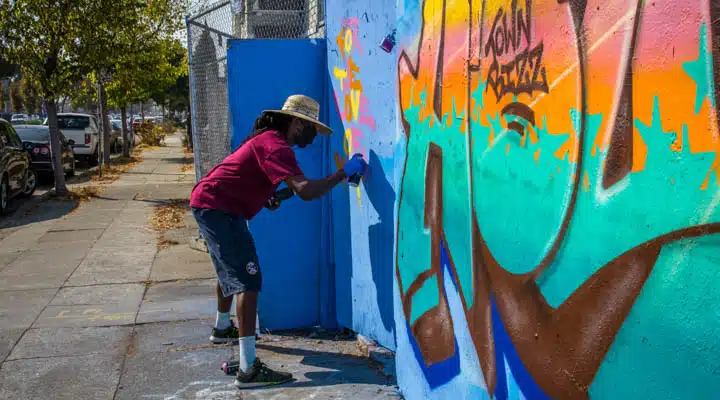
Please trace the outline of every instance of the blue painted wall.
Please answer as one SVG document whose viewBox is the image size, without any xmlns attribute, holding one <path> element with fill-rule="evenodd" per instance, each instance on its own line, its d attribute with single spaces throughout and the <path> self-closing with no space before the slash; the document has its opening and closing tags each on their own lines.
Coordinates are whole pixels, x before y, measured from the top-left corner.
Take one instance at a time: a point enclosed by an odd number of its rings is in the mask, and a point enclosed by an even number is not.
<svg viewBox="0 0 720 400">
<path fill-rule="evenodd" d="M 343 160 L 356 153 L 362 153 L 370 163 L 370 173 L 358 189 L 342 184 L 332 192 L 333 241 L 337 295 L 337 315 L 339 324 L 376 340 L 386 347 L 395 348 L 395 332 L 393 312 L 394 249 L 395 213 L 402 162 L 401 132 L 398 128 L 396 93 L 396 55 L 383 52 L 378 45 L 395 24 L 395 9 L 382 0 L 327 2 L 326 14 L 328 51 L 327 71 L 332 83 L 330 92 L 331 126 L 336 132 L 332 139 L 331 148 L 334 168 L 341 168 Z"/>
<path fill-rule="evenodd" d="M 332 272 L 329 267 L 327 244 L 329 220 L 324 201 L 304 202 L 296 197 L 286 201 L 278 211 L 263 210 L 248 224 L 254 237 L 263 274 L 263 289 L 259 301 L 259 315 L 261 327 L 271 329 L 305 327 L 319 324 L 334 326 L 334 304 Z M 263 110 L 280 109 L 288 95 L 304 94 L 314 98 L 322 104 L 327 94 L 327 79 L 325 73 L 325 42 L 309 40 L 238 40 L 230 42 L 228 53 L 228 74 L 230 118 L 232 130 L 231 143 L 234 150 L 250 132 L 255 120 Z M 314 144 L 304 149 L 295 149 L 297 160 L 307 177 L 320 177 L 326 174 L 327 165 L 322 160 L 327 159 L 328 137 L 318 137 Z M 321 119 L 328 120 L 324 110 Z"/>
</svg>

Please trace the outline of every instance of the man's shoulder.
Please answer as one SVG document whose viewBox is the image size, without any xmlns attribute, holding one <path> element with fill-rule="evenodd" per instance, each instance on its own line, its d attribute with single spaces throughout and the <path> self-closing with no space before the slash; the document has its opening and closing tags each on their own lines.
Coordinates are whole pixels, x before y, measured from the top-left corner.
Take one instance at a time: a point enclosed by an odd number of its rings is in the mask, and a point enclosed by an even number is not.
<svg viewBox="0 0 720 400">
<path fill-rule="evenodd" d="M 269 131 L 260 135 L 256 138 L 252 140 L 252 145 L 257 153 L 261 153 L 264 155 L 268 155 L 280 151 L 292 150 L 284 137 L 277 131 Z"/>
</svg>

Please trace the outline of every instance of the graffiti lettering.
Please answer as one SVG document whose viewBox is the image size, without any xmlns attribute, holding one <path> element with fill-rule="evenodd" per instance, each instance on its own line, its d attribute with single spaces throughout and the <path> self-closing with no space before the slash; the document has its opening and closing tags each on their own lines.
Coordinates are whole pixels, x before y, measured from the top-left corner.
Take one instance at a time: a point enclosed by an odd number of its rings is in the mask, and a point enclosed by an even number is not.
<svg viewBox="0 0 720 400">
<path fill-rule="evenodd" d="M 488 89 L 492 88 L 499 102 L 504 95 L 510 93 L 516 95 L 523 93 L 532 96 L 535 91 L 549 93 L 549 88 L 545 68 L 543 64 L 543 41 L 539 43 L 531 49 L 531 38 L 530 33 L 531 25 L 529 4 L 531 0 L 526 0 L 523 20 L 523 10 L 517 9 L 517 0 L 513 0 L 511 10 L 511 26 L 507 27 L 507 15 L 501 7 L 497 13 L 492 26 L 485 49 L 485 56 L 492 54 L 493 61 L 487 74 Z M 516 54 L 512 60 L 502 63 L 498 60 L 502 57 L 510 54 Z M 522 49 L 523 38 L 526 46 Z"/>
<path fill-rule="evenodd" d="M 343 26 L 336 38 L 336 42 L 344 65 L 340 67 L 334 67 L 333 74 L 338 81 L 342 102 L 340 114 L 345 126 L 344 137 L 344 153 L 345 159 L 354 153 L 364 153 L 360 140 L 363 136 L 362 128 L 370 128 L 371 132 L 376 130 L 375 119 L 369 114 L 368 109 L 369 102 L 364 95 L 363 85 L 360 78 L 360 69 L 353 57 L 352 53 L 354 48 L 359 47 L 359 42 L 357 38 L 357 31 L 360 27 L 356 18 L 343 20 Z M 337 169 L 341 168 L 343 164 L 343 157 L 336 153 L 334 157 Z M 356 191 L 359 204 L 360 202 L 360 190 L 358 187 Z"/>
</svg>

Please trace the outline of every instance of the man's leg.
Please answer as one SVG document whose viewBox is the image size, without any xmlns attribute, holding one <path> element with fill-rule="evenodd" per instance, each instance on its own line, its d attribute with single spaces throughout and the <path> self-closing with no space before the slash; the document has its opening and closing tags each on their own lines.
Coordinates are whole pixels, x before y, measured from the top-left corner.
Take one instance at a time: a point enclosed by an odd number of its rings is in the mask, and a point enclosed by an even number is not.
<svg viewBox="0 0 720 400">
<path fill-rule="evenodd" d="M 258 292 L 244 292 L 237 295 L 236 310 L 238 322 L 239 336 L 239 367 L 242 372 L 247 372 L 255 361 L 255 344 L 256 320 L 258 296 Z"/>
<path fill-rule="evenodd" d="M 265 364 L 256 359 L 255 344 L 256 322 L 258 299 L 259 292 L 255 291 L 249 291 L 237 294 L 236 310 L 238 319 L 239 331 L 239 337 L 238 363 L 239 368 L 235 383 L 237 387 L 242 389 L 262 386 L 279 384 L 290 381 L 293 376 L 289 373 L 273 370 Z"/>
<path fill-rule="evenodd" d="M 232 326 L 232 323 L 230 317 L 230 312 L 232 304 L 233 299 L 233 295 L 226 297 L 224 296 L 221 288 L 218 282 L 216 287 L 217 301 L 217 314 L 216 318 L 215 329 L 220 330 L 224 330 Z"/>
</svg>

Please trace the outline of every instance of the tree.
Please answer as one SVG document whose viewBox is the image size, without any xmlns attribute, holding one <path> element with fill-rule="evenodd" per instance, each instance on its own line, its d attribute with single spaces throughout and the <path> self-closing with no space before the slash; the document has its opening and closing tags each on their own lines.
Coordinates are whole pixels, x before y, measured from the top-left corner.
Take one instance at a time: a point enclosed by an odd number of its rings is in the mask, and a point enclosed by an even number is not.
<svg viewBox="0 0 720 400">
<path fill-rule="evenodd" d="M 5 86 L 4 82 L 0 79 L 0 114 L 4 112 L 5 112 L 6 105 L 5 96 Z"/>
<path fill-rule="evenodd" d="M 180 0 L 159 0 L 149 1 L 127 0 L 0 0 L 0 46 L 5 47 L 8 61 L 20 65 L 24 77 L 36 85 L 46 107 L 53 155 L 60 154 L 56 102 L 61 96 L 90 72 L 114 72 L 118 60 L 139 49 L 141 53 L 146 53 L 144 47 L 167 37 L 166 30 L 176 32 L 181 20 L 179 16 L 184 10 Z M 58 195 L 67 193 L 59 157 L 53 157 L 56 191 Z"/>
<path fill-rule="evenodd" d="M 22 113 L 24 110 L 24 99 L 22 91 L 21 82 L 15 81 L 10 83 L 9 90 L 9 95 L 11 111 L 14 113 Z"/>
<path fill-rule="evenodd" d="M 134 0 L 123 0 L 129 4 L 124 9 L 125 13 L 117 18 L 106 19 L 96 27 L 97 31 L 104 33 L 109 42 L 104 45 L 96 42 L 95 46 L 105 47 L 109 44 L 112 50 L 109 57 L 98 51 L 93 51 L 97 71 L 106 73 L 112 78 L 106 82 L 100 79 L 99 92 L 101 96 L 100 101 L 103 111 L 103 117 L 108 128 L 107 117 L 108 102 L 120 109 L 126 122 L 126 107 L 133 102 L 144 102 L 163 90 L 176 77 L 177 72 L 169 62 L 170 56 L 180 44 L 173 37 L 182 26 L 182 17 L 186 7 L 184 0 L 168 0 L 141 2 Z M 126 123 L 123 122 L 123 135 L 124 143 L 128 144 Z M 113 2 L 112 9 L 123 8 Z M 130 146 L 124 146 L 126 156 Z M 109 128 L 104 135 L 109 139 Z M 118 18 L 125 22 L 119 24 Z"/>
<path fill-rule="evenodd" d="M 121 110 L 122 120 L 126 121 L 127 107 L 133 103 L 144 103 L 151 98 L 159 99 L 163 97 L 166 90 L 177 78 L 182 72 L 182 65 L 173 65 L 172 58 L 182 47 L 180 43 L 174 40 L 158 42 L 153 47 L 145 46 L 145 51 L 132 53 L 121 60 L 112 81 L 106 85 L 109 103 Z M 127 136 L 127 127 L 123 125 L 123 143 L 129 143 Z M 123 146 L 124 154 L 129 156 L 129 146 Z"/>
<path fill-rule="evenodd" d="M 94 38 L 88 35 L 98 16 L 92 13 L 94 1 L 90 0 L 0 0 L 0 41 L 6 50 L 5 53 L 8 60 L 21 66 L 23 77 L 36 86 L 47 110 L 56 193 L 61 196 L 68 193 L 59 154 L 61 154 L 58 127 L 56 101 L 75 82 L 83 75 L 87 68 L 83 58 L 87 51 L 83 51 Z"/>
<path fill-rule="evenodd" d="M 180 69 L 180 74 L 173 85 L 166 89 L 167 105 L 170 112 L 175 113 L 183 113 L 187 115 L 186 132 L 187 144 L 191 149 L 193 144 L 192 139 L 191 114 L 190 104 L 189 71 L 188 65 L 187 52 L 183 49 L 177 62 Z"/>
<path fill-rule="evenodd" d="M 109 103 L 121 110 L 123 124 L 122 131 L 124 145 L 129 143 L 127 128 L 127 108 L 130 104 L 143 103 L 161 93 L 174 82 L 182 71 L 181 67 L 172 63 L 173 58 L 180 52 L 184 52 L 181 43 L 173 37 L 181 27 L 182 16 L 185 9 L 182 1 L 152 1 L 139 10 L 137 23 L 130 29 L 123 31 L 118 40 L 131 48 L 120 53 L 110 68 L 112 72 L 112 80 L 105 86 Z M 129 145 L 123 146 L 124 155 L 129 155 Z"/>
</svg>

